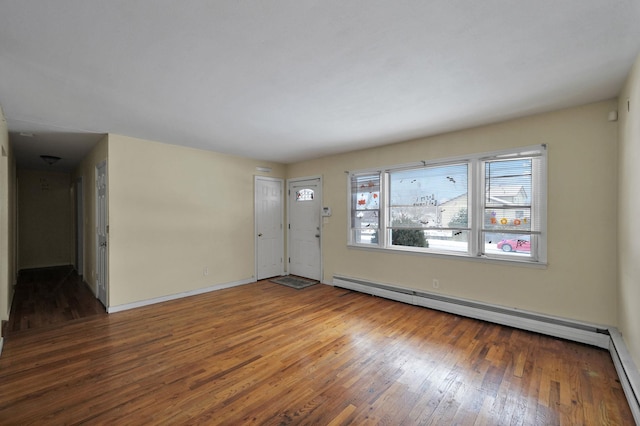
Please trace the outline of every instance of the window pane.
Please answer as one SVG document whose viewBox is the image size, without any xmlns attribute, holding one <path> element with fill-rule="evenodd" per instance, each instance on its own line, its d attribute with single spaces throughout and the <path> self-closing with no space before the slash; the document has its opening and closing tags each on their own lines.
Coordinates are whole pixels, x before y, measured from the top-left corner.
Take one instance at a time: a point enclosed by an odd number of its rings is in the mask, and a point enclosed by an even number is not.
<svg viewBox="0 0 640 426">
<path fill-rule="evenodd" d="M 439 230 L 433 229 L 427 230 L 417 229 L 395 228 L 390 231 L 392 246 L 418 247 L 432 249 L 438 251 L 468 252 L 469 231 L 459 230 Z"/>
<path fill-rule="evenodd" d="M 391 229 L 391 245 L 398 246 L 406 246 L 428 248 L 428 243 L 426 237 L 425 231 L 420 229 L 404 229 L 401 228 L 397 229 Z"/>
<path fill-rule="evenodd" d="M 374 230 L 379 228 L 379 215 L 377 210 L 358 210 L 351 212 L 353 213 L 352 222 L 352 228 L 357 229 L 370 229 Z"/>
<path fill-rule="evenodd" d="M 352 232 L 351 239 L 354 244 L 367 244 L 378 245 L 378 230 L 380 226 L 379 220 L 380 216 L 380 173 L 371 174 L 355 175 L 351 177 L 351 224 Z"/>
<path fill-rule="evenodd" d="M 389 226 L 393 228 L 447 228 L 451 227 L 468 228 L 467 212 L 468 208 L 468 164 L 460 164 L 404 170 L 390 173 L 389 194 Z"/>
<path fill-rule="evenodd" d="M 486 254 L 496 254 L 507 255 L 517 257 L 527 258 L 531 257 L 531 235 L 525 234 L 515 234 L 492 232 L 486 232 L 484 235 L 484 249 Z"/>
<path fill-rule="evenodd" d="M 502 232 L 511 230 L 524 231 L 531 231 L 531 208 L 527 207 L 519 207 L 515 208 L 486 208 L 484 212 L 484 230 L 494 230 L 497 232 Z"/>
<path fill-rule="evenodd" d="M 314 190 L 312 189 L 301 189 L 296 192 L 296 201 L 313 201 L 314 197 Z"/>
<path fill-rule="evenodd" d="M 459 230 L 431 230 L 426 231 L 429 247 L 429 248 L 441 251 L 468 252 L 469 231 Z"/>
<path fill-rule="evenodd" d="M 368 229 L 363 230 L 357 229 L 353 231 L 353 242 L 359 244 L 367 244 L 378 245 L 378 230 Z"/>
<path fill-rule="evenodd" d="M 356 176 L 352 176 L 352 198 L 354 210 L 375 210 L 379 209 L 380 195 L 380 177 L 378 173 L 374 175 Z"/>
<path fill-rule="evenodd" d="M 531 205 L 532 175 L 532 159 L 523 158 L 523 159 L 500 161 L 488 161 L 485 165 L 485 206 L 490 207 Z"/>
</svg>

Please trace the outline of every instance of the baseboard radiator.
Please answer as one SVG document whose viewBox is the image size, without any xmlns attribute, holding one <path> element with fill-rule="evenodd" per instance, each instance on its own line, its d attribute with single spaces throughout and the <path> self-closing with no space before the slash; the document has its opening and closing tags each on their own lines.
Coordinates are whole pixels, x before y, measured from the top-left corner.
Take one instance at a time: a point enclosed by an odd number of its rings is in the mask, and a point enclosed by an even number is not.
<svg viewBox="0 0 640 426">
<path fill-rule="evenodd" d="M 334 275 L 332 282 L 333 286 L 441 311 L 539 333 L 595 346 L 609 350 L 636 423 L 640 424 L 640 376 L 637 369 L 628 353 L 621 335 L 615 328 L 585 323 L 547 315 L 460 298 L 416 290 L 344 276 Z"/>
</svg>

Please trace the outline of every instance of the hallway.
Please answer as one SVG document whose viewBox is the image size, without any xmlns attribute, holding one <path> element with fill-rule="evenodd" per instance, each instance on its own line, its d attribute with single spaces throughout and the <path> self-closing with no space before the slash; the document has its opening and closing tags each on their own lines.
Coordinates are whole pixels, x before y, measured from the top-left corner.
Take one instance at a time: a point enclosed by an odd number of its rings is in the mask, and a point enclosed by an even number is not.
<svg viewBox="0 0 640 426">
<path fill-rule="evenodd" d="M 23 270 L 20 274 L 16 288 L 9 320 L 5 326 L 4 337 L 10 337 L 15 334 L 27 330 L 40 329 L 57 325 L 61 323 L 87 318 L 92 318 L 98 315 L 106 315 L 105 309 L 93 294 L 72 266 L 57 267 Z"/>
</svg>

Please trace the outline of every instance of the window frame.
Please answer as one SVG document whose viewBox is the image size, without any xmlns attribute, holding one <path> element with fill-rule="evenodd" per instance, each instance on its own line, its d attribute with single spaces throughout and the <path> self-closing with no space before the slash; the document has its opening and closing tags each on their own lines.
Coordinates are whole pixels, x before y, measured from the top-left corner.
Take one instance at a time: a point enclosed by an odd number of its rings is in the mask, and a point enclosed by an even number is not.
<svg viewBox="0 0 640 426">
<path fill-rule="evenodd" d="M 382 195 L 383 191 L 385 191 L 386 185 L 383 181 L 383 176 L 380 170 L 375 169 L 359 170 L 357 173 L 349 174 L 348 185 L 348 237 L 349 245 L 353 245 L 366 247 L 370 247 L 374 244 L 363 244 L 354 242 L 357 238 L 358 232 L 362 232 L 364 228 L 360 227 L 355 227 L 353 223 L 353 217 L 359 211 L 373 211 L 376 209 L 358 209 L 356 205 L 357 201 L 357 195 L 359 191 L 354 192 L 354 188 L 360 185 L 354 185 L 353 178 L 365 178 L 378 175 L 378 183 L 379 193 L 377 214 L 378 220 L 378 226 L 376 229 L 378 241 L 377 247 L 381 249 L 380 241 L 385 238 L 382 231 L 382 225 L 386 218 L 384 213 L 385 209 L 384 202 Z"/>
<path fill-rule="evenodd" d="M 547 265 L 547 225 L 546 221 L 547 211 L 547 144 L 542 144 L 511 149 L 404 164 L 381 168 L 373 168 L 347 172 L 348 198 L 348 238 L 347 243 L 348 247 L 398 252 L 405 252 L 441 256 L 538 265 Z M 391 238 L 392 226 L 388 223 L 390 207 L 390 173 L 414 169 L 439 167 L 464 163 L 468 163 L 467 202 L 468 232 L 467 251 L 393 245 Z M 530 224 L 531 230 L 502 231 L 493 233 L 528 235 L 531 249 L 528 255 L 498 252 L 494 249 L 486 251 L 485 234 L 492 230 L 485 227 L 484 219 L 487 207 L 485 203 L 485 168 L 487 164 L 496 161 L 506 161 L 519 158 L 532 159 L 531 184 L 531 195 L 529 193 L 530 215 L 536 222 Z M 353 181 L 359 177 L 370 176 L 377 173 L 380 183 L 377 243 L 358 241 L 352 222 L 354 206 Z"/>
</svg>

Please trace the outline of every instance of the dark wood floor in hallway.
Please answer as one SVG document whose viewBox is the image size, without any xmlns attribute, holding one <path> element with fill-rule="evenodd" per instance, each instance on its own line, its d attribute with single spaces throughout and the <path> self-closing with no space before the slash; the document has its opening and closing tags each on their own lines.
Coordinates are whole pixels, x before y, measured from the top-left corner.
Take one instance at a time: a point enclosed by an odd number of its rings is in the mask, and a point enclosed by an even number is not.
<svg viewBox="0 0 640 426">
<path fill-rule="evenodd" d="M 4 331 L 7 336 L 18 332 L 53 326 L 69 321 L 88 318 L 98 315 L 106 315 L 105 309 L 85 284 L 72 266 L 63 266 L 48 268 L 22 270 L 16 287 L 9 320 Z"/>
<path fill-rule="evenodd" d="M 322 285 L 297 290 L 266 281 L 251 284 L 113 314 L 95 316 L 7 336 L 0 364 L 0 425 L 51 424 L 314 424 L 321 425 L 364 424 L 415 425 L 419 424 L 622 425 L 634 423 L 608 352 L 597 348 Z"/>
</svg>

